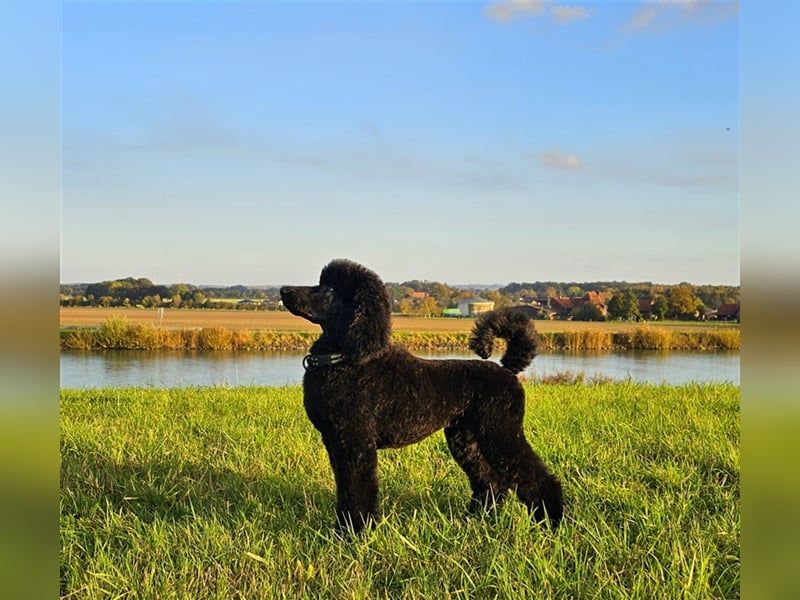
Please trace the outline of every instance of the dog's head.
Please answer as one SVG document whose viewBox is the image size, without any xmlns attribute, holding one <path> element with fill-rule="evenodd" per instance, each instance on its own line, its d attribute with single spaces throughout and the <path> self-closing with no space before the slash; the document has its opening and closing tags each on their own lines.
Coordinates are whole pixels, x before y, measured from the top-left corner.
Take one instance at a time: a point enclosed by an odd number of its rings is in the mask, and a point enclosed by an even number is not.
<svg viewBox="0 0 800 600">
<path fill-rule="evenodd" d="M 284 306 L 292 313 L 320 325 L 324 333 L 312 350 L 343 353 L 349 362 L 357 363 L 388 346 L 391 329 L 391 302 L 385 286 L 376 274 L 363 266 L 345 259 L 337 259 L 325 266 L 320 275 L 319 286 L 283 287 L 280 291 Z"/>
</svg>

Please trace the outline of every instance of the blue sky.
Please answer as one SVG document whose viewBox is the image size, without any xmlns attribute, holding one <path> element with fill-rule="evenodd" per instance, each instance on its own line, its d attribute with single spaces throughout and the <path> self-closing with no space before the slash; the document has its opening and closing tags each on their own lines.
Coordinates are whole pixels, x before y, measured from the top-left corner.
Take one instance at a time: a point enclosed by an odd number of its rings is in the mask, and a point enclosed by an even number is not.
<svg viewBox="0 0 800 600">
<path fill-rule="evenodd" d="M 431 279 L 455 284 L 547 280 L 570 281 L 611 280 L 739 284 L 739 71 L 737 2 L 522 2 L 343 3 L 68 2 L 63 4 L 61 125 L 62 141 L 61 282 L 94 281 L 130 276 L 150 278 L 159 283 L 274 284 L 314 281 L 322 265 L 334 257 L 350 257 L 376 270 L 388 281 Z"/>
</svg>

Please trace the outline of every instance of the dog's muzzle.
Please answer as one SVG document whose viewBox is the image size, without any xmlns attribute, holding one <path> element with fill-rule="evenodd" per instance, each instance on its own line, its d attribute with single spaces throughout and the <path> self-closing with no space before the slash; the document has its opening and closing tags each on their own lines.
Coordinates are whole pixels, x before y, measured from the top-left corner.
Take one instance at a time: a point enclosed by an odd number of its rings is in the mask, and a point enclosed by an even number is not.
<svg viewBox="0 0 800 600">
<path fill-rule="evenodd" d="M 302 363 L 305 371 L 313 371 L 319 368 L 336 365 L 344 361 L 346 357 L 342 354 L 312 354 L 304 356 Z"/>
</svg>

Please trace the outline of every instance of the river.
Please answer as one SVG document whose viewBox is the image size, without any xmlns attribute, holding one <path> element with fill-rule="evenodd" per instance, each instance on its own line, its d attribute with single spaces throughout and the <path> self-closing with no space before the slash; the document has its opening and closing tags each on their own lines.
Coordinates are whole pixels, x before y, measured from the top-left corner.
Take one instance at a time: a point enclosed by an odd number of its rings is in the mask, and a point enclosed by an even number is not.
<svg viewBox="0 0 800 600">
<path fill-rule="evenodd" d="M 61 387 L 77 389 L 135 387 L 158 388 L 204 386 L 277 386 L 297 384 L 303 380 L 302 354 L 266 352 L 127 351 L 62 351 L 60 369 Z M 674 351 L 615 351 L 551 352 L 538 355 L 525 373 L 528 377 L 539 378 L 566 372 L 585 374 L 586 379 L 598 378 L 653 383 L 682 384 L 691 382 L 740 384 L 739 366 L 740 358 L 739 352 L 687 352 Z M 453 354 L 423 355 L 430 358 L 467 358 L 475 355 Z"/>
</svg>

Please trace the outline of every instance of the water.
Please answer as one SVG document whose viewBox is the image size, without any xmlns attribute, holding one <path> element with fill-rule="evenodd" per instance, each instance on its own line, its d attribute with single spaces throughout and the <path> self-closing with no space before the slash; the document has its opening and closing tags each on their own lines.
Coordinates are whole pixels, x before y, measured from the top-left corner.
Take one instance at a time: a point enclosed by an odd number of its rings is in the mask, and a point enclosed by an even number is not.
<svg viewBox="0 0 800 600">
<path fill-rule="evenodd" d="M 302 354 L 265 352 L 139 351 L 61 351 L 61 387 L 82 389 L 86 388 L 228 386 L 277 386 L 301 383 L 303 373 Z M 729 382 L 739 386 L 739 352 L 628 351 L 624 352 L 546 352 L 537 356 L 525 374 L 531 377 L 542 377 L 563 372 L 584 373 L 589 378 L 629 379 L 636 382 L 679 384 L 692 382 L 713 383 Z M 452 354 L 426 355 L 432 358 L 475 358 L 470 353 Z"/>
</svg>

